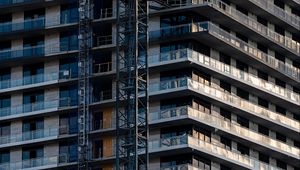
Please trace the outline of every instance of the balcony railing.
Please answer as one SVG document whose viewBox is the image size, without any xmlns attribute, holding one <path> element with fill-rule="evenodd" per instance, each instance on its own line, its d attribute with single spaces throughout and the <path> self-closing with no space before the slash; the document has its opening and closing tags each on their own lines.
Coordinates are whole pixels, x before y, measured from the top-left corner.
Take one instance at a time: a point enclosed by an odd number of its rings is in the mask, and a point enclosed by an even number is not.
<svg viewBox="0 0 300 170">
<path fill-rule="evenodd" d="M 160 170 L 209 170 L 214 168 L 218 169 L 218 167 L 211 165 L 205 164 L 201 162 L 199 162 L 199 164 L 194 166 L 190 164 L 184 164 L 169 166 L 161 166 Z"/>
<path fill-rule="evenodd" d="M 298 121 L 291 119 L 287 117 L 274 112 L 263 107 L 250 102 L 239 97 L 235 95 L 224 91 L 218 88 L 207 85 L 193 80 L 189 78 L 179 78 L 179 79 L 163 81 L 159 83 L 150 84 L 149 89 L 151 93 L 160 91 L 164 90 L 177 89 L 175 90 L 184 89 L 190 89 L 199 93 L 202 93 L 203 95 L 207 95 L 221 102 L 226 103 L 240 109 L 260 117 L 262 117 L 267 120 L 272 121 L 283 126 L 285 126 L 295 131 L 300 131 L 300 124 Z"/>
<path fill-rule="evenodd" d="M 190 49 L 180 49 L 182 50 L 177 50 L 164 53 L 157 55 L 150 56 L 149 61 L 150 65 L 153 64 L 158 64 L 162 62 L 170 61 L 174 61 L 183 59 L 187 59 L 205 67 L 209 67 L 210 69 L 219 71 L 225 74 L 229 77 L 234 77 L 241 81 L 242 81 L 246 84 L 250 84 L 256 87 L 256 88 L 266 90 L 272 94 L 274 93 L 283 97 L 288 100 L 292 100 L 293 102 L 300 103 L 300 95 L 290 90 L 274 84 L 268 81 L 261 79 L 254 75 L 240 70 L 235 67 L 228 65 L 217 60 L 197 52 Z"/>
<path fill-rule="evenodd" d="M 152 150 L 160 151 L 162 149 L 166 149 L 176 147 L 176 148 L 181 146 L 186 147 L 188 146 L 196 149 L 200 151 L 203 151 L 215 156 L 221 157 L 222 159 L 226 159 L 245 167 L 252 169 L 279 169 L 276 167 L 271 166 L 273 165 L 266 164 L 254 158 L 250 157 L 246 155 L 243 155 L 237 151 L 233 150 L 227 149 L 223 144 L 219 143 L 208 142 L 191 136 L 185 135 L 181 135 L 183 136 L 178 136 L 174 137 L 161 139 L 156 141 L 150 141 L 149 144 L 149 149 Z"/>
<path fill-rule="evenodd" d="M 112 18 L 114 15 L 114 10 L 111 8 L 102 8 L 104 9 L 100 9 L 100 11 L 96 11 L 96 14 L 94 15 L 94 19 L 99 19 Z"/>
<path fill-rule="evenodd" d="M 48 168 L 51 167 L 56 167 L 60 164 L 70 163 L 68 161 L 70 156 L 66 154 L 63 154 L 61 155 L 49 157 L 46 157 L 34 158 L 26 160 L 23 160 L 19 162 L 15 162 L 7 163 L 0 164 L 0 168 L 1 170 L 20 169 L 32 168 L 33 169 L 39 169 L 43 167 L 44 166 Z"/>
<path fill-rule="evenodd" d="M 6 136 L 1 136 L 0 139 L 0 146 L 4 144 L 12 144 L 18 142 L 30 141 L 31 140 L 39 139 L 51 137 L 57 137 L 59 134 L 59 130 L 57 127 L 53 127 L 53 128 L 44 129 L 34 130 L 35 131 L 22 132 L 17 134 L 13 134 Z"/>
<path fill-rule="evenodd" d="M 270 29 L 256 20 L 246 15 L 232 7 L 228 5 L 220 0 L 193 0 L 192 3 L 188 3 L 178 4 L 173 7 L 180 7 L 198 5 L 209 5 L 214 8 L 226 14 L 241 23 L 252 29 L 262 35 L 268 38 L 269 38 L 283 46 L 298 54 L 300 54 L 300 43 L 296 41 L 295 41 L 291 38 L 282 35 Z M 295 21 L 294 26 L 296 25 L 300 30 L 300 21 L 298 17 Z M 253 1 L 262 1 L 260 0 L 250 0 Z M 268 2 L 266 1 L 264 0 L 264 2 Z"/>
<path fill-rule="evenodd" d="M 113 44 L 113 39 L 112 35 L 107 35 L 105 36 L 100 36 L 96 37 L 96 46 L 99 47 L 100 46 Z"/>
<path fill-rule="evenodd" d="M 9 116 L 22 114 L 31 112 L 47 110 L 48 109 L 52 109 L 64 107 L 72 106 L 72 99 L 70 98 L 62 98 L 60 99 L 48 101 L 39 102 L 26 104 L 18 105 L 13 107 L 1 108 L 0 109 L 0 117 L 4 117 Z"/>
<path fill-rule="evenodd" d="M 76 46 L 69 46 L 73 44 L 63 43 L 58 43 L 43 45 L 36 46 L 30 47 L 25 47 L 22 49 L 14 50 L 10 50 L 0 51 L 0 61 L 3 60 L 15 59 L 20 58 L 25 58 L 42 57 L 46 55 L 51 55 L 73 51 L 78 49 L 78 45 L 74 42 L 71 43 L 76 44 Z"/>
<path fill-rule="evenodd" d="M 94 73 L 103 73 L 112 71 L 112 62 L 106 62 L 104 63 L 94 64 L 93 70 L 94 68 Z"/>
<path fill-rule="evenodd" d="M 281 72 L 286 75 L 298 80 L 300 80 L 300 70 L 297 68 L 287 64 L 259 50 L 255 47 L 239 39 L 233 35 L 225 31 L 214 24 L 210 22 L 199 22 L 201 23 L 196 23 L 180 25 L 176 26 L 161 28 L 161 29 L 150 32 L 150 37 L 154 39 L 160 39 L 175 36 L 183 35 L 191 33 L 206 32 L 218 38 L 232 46 L 252 57 L 258 60 L 272 68 Z"/>
<path fill-rule="evenodd" d="M 14 22 L 0 23 L 0 34 L 3 33 L 8 33 L 18 31 L 28 31 L 33 30 L 42 29 L 55 26 L 60 26 L 64 24 L 68 24 L 75 23 L 78 21 L 76 20 L 71 20 L 65 19 L 66 22 L 62 23 L 61 21 L 61 17 L 64 17 L 60 15 L 57 16 L 51 17 L 41 17 L 41 18 L 25 20 L 21 22 Z M 68 17 L 69 16 L 65 17 L 68 18 Z"/>
<path fill-rule="evenodd" d="M 38 83 L 43 83 L 56 80 L 63 79 L 69 79 L 73 77 L 70 75 L 60 76 L 61 72 L 63 71 L 60 71 L 60 73 L 41 74 L 36 75 L 28 76 L 18 79 L 12 79 L 0 81 L 0 89 L 4 89 L 18 87 L 22 86 L 35 84 Z"/>
<path fill-rule="evenodd" d="M 280 150 L 285 153 L 294 155 L 295 157 L 299 157 L 300 153 L 300 150 L 287 144 L 277 140 L 271 138 L 271 137 L 260 134 L 250 129 L 243 127 L 238 124 L 222 117 L 218 117 L 218 116 L 206 113 L 205 111 L 193 109 L 192 107 L 188 106 L 182 106 L 184 107 L 180 107 L 164 110 L 159 111 L 161 112 L 152 113 L 151 118 L 152 121 L 159 120 L 163 120 L 167 119 L 168 120 L 171 118 L 179 118 L 183 116 L 188 116 L 205 124 L 207 124 L 215 128 L 225 131 L 229 133 L 233 133 L 234 135 L 243 137 L 262 145 L 266 146 Z"/>
<path fill-rule="evenodd" d="M 103 90 L 96 94 L 93 94 L 93 102 L 100 102 L 105 100 L 109 100 L 112 99 L 112 90 Z"/>
<path fill-rule="evenodd" d="M 106 120 L 102 120 L 95 122 L 93 120 L 92 127 L 93 127 L 92 130 L 94 131 L 107 129 L 111 128 L 115 128 L 116 126 L 116 119 L 104 119 Z"/>
<path fill-rule="evenodd" d="M 276 16 L 277 16 L 283 20 L 283 21 L 287 22 L 297 28 L 300 29 L 300 18 L 297 16 L 277 6 L 273 3 L 271 1 L 263 0 L 249 0 L 251 1 L 259 6 L 264 9 Z M 300 3 L 300 1 L 297 2 Z"/>
</svg>

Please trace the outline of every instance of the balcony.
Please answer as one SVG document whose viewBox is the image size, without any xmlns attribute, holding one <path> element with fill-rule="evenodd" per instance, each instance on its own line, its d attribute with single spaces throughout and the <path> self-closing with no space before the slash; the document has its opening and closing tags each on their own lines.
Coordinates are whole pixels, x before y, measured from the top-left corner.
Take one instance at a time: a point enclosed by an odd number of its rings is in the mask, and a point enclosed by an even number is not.
<svg viewBox="0 0 300 170">
<path fill-rule="evenodd" d="M 218 60 L 209 57 L 197 52 L 190 49 L 180 49 L 182 50 L 177 50 L 159 54 L 155 55 L 149 57 L 149 63 L 150 67 L 159 66 L 163 65 L 165 63 L 185 61 L 190 61 L 206 68 L 210 68 L 212 72 L 218 71 L 222 74 L 226 76 L 231 78 L 235 78 L 245 84 L 253 86 L 259 90 L 264 90 L 272 95 L 276 94 L 283 98 L 287 101 L 297 105 L 300 103 L 300 98 L 299 94 L 293 92 L 293 91 L 274 84 L 274 83 L 261 79 L 254 75 L 240 70 L 235 67 L 223 63 Z"/>
<path fill-rule="evenodd" d="M 291 25 L 299 30 L 300 28 L 300 18 L 297 16 L 289 12 L 284 10 L 281 8 L 277 6 L 273 3 L 269 1 L 263 0 L 250 0 L 250 2 L 261 8 L 266 11 L 279 18 L 283 21 Z M 293 0 L 297 2 L 295 3 L 300 3 L 300 1 L 298 0 Z"/>
<path fill-rule="evenodd" d="M 286 128 L 295 133 L 298 133 L 300 130 L 300 123 L 297 121 L 287 117 L 274 112 L 263 107 L 250 102 L 239 97 L 233 94 L 229 93 L 217 88 L 195 81 L 190 78 L 181 78 L 179 79 L 164 81 L 159 82 L 161 83 L 150 84 L 149 89 L 151 95 L 160 95 L 163 93 L 176 90 L 176 91 L 181 90 L 190 90 L 199 94 L 210 97 L 212 100 L 216 100 L 222 104 L 226 104 L 237 109 L 237 110 L 241 110 L 256 117 L 258 117 L 276 124 Z M 281 130 L 283 132 L 282 127 Z"/>
<path fill-rule="evenodd" d="M 26 58 L 24 59 L 35 58 L 41 58 L 45 56 L 49 56 L 59 54 L 69 53 L 74 52 L 77 50 L 78 50 L 78 46 L 71 48 L 66 48 L 70 46 L 70 45 L 66 43 L 56 43 L 52 44 L 42 45 L 31 47 L 26 47 L 22 49 L 16 50 L 12 50 L 0 51 L 0 61 L 7 60 L 13 60 L 13 62 L 19 61 L 15 59 L 19 59 Z"/>
<path fill-rule="evenodd" d="M 0 92 L 3 91 L 15 90 L 27 87 L 39 86 L 42 84 L 57 83 L 59 79 L 60 80 L 65 80 L 73 78 L 75 76 L 68 74 L 69 75 L 64 74 L 64 76 L 61 76 L 63 71 L 58 72 L 60 73 L 41 74 L 29 76 L 18 79 L 13 79 L 2 81 L 0 81 Z"/>
<path fill-rule="evenodd" d="M 108 45 L 112 45 L 113 43 L 113 36 L 111 35 L 106 35 L 104 36 L 97 36 L 96 38 L 96 42 L 95 46 L 98 47 Z"/>
<path fill-rule="evenodd" d="M 217 169 L 219 168 L 212 165 L 202 164 L 203 165 L 199 165 L 201 164 L 197 165 L 194 166 L 190 164 L 182 164 L 178 165 L 168 166 L 163 166 L 159 169 L 162 170 L 206 170 L 215 169 L 213 168 Z"/>
<path fill-rule="evenodd" d="M 54 139 L 58 137 L 60 128 L 54 127 L 52 127 L 52 128 L 36 130 L 27 132 L 23 132 L 18 134 L 12 134 L 8 136 L 1 136 L 0 139 L 0 145 L 2 148 L 5 147 L 19 145 L 23 145 L 26 143 L 36 142 L 41 141 L 52 139 Z"/>
<path fill-rule="evenodd" d="M 268 70 L 272 69 L 273 72 L 278 71 L 283 74 L 299 82 L 300 80 L 300 70 L 297 68 L 287 64 L 259 50 L 255 47 L 241 40 L 220 28 L 214 24 L 210 22 L 202 22 L 198 23 L 195 23 L 162 28 L 159 30 L 151 31 L 150 34 L 152 41 L 158 41 L 162 39 L 166 39 L 170 37 L 177 37 L 180 35 L 188 35 L 192 33 L 196 35 L 203 32 L 206 32 L 236 49 L 243 54 L 249 56 L 263 64 L 269 66 Z M 197 38 L 194 35 L 193 38 Z"/>
<path fill-rule="evenodd" d="M 62 98 L 60 99 L 40 102 L 25 104 L 14 106 L 15 107 L 0 108 L 0 119 L 6 119 L 7 116 L 9 118 L 22 116 L 29 115 L 36 113 L 51 111 L 55 111 L 59 109 L 64 107 L 68 107 L 72 106 L 72 99 L 68 98 Z"/>
<path fill-rule="evenodd" d="M 281 152 L 281 156 L 284 158 L 288 154 L 290 158 L 293 157 L 296 159 L 299 159 L 300 151 L 299 149 L 277 140 L 271 138 L 271 137 L 260 134 L 250 129 L 243 127 L 236 123 L 224 118 L 220 116 L 213 115 L 201 110 L 196 110 L 189 106 L 182 106 L 184 107 L 179 107 L 158 112 L 152 113 L 150 120 L 151 120 L 151 124 L 156 123 L 154 122 L 161 123 L 173 120 L 178 120 L 186 118 L 190 118 L 197 121 L 201 122 L 201 123 L 215 128 L 225 132 L 229 134 L 232 134 L 239 138 L 243 138 L 247 140 L 272 150 L 278 150 L 274 154 L 278 155 L 278 152 Z"/>
<path fill-rule="evenodd" d="M 93 69 L 94 71 L 93 72 L 94 74 L 98 74 L 110 72 L 112 71 L 112 62 L 106 62 L 104 63 L 94 64 Z"/>
<path fill-rule="evenodd" d="M 264 25 L 259 23 L 258 21 L 240 12 L 234 8 L 233 8 L 220 0 L 194 0 L 190 3 L 178 4 L 174 6 L 175 8 L 196 7 L 206 5 L 215 9 L 219 11 L 223 14 L 224 13 L 231 18 L 236 21 L 243 25 L 248 29 L 250 29 L 255 32 L 271 41 L 268 42 L 274 43 L 280 46 L 281 47 L 285 48 L 291 52 L 295 55 L 300 55 L 300 43 L 296 41 L 295 41 L 291 38 L 284 36 L 270 29 Z M 298 27 L 300 28 L 299 24 L 300 24 L 299 20 L 298 22 Z M 261 1 L 259 0 L 251 0 L 254 1 Z M 239 31 L 243 31 L 240 28 Z M 258 37 L 256 40 L 259 41 Z M 254 38 L 255 36 L 251 37 Z M 224 22 L 226 21 L 225 19 Z"/>
<path fill-rule="evenodd" d="M 100 19 L 101 20 L 115 17 L 115 12 L 113 11 L 116 11 L 111 8 L 102 8 L 104 9 L 100 9 L 99 13 L 97 10 L 97 12 L 94 16 L 95 21 L 96 20 Z"/>
<path fill-rule="evenodd" d="M 113 98 L 112 91 L 113 90 L 103 90 L 98 93 L 96 94 L 93 94 L 93 100 L 91 100 L 95 103 L 107 100 L 111 100 Z"/>
<path fill-rule="evenodd" d="M 276 167 L 274 167 L 268 164 L 258 161 L 258 160 L 248 156 L 242 154 L 235 150 L 231 150 L 226 148 L 223 144 L 219 143 L 209 142 L 190 136 L 186 135 L 181 135 L 183 136 L 179 136 L 152 141 L 149 142 L 149 150 L 153 152 L 161 152 L 165 151 L 168 152 L 169 150 L 183 148 L 191 148 L 202 153 L 208 154 L 211 157 L 213 157 L 221 161 L 229 161 L 233 164 L 236 164 L 237 166 L 249 169 L 279 169 Z"/>
<path fill-rule="evenodd" d="M 13 169 L 28 169 L 26 168 L 35 169 L 44 169 L 57 167 L 59 165 L 64 164 L 69 162 L 65 161 L 60 162 L 60 160 L 68 160 L 69 155 L 58 155 L 60 156 L 45 157 L 37 158 L 33 158 L 28 160 L 24 160 L 19 162 L 15 162 L 0 164 L 0 169 L 6 170 Z"/>
</svg>

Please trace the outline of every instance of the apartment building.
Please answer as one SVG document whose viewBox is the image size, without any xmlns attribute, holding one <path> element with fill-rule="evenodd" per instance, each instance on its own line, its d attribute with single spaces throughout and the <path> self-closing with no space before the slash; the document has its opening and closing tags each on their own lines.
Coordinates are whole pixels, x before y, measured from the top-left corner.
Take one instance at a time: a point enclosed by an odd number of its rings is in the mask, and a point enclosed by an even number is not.
<svg viewBox="0 0 300 170">
<path fill-rule="evenodd" d="M 152 2 L 149 14 L 149 34 L 150 42 L 148 54 L 149 70 L 149 166 L 149 170 L 238 170 L 242 169 L 269 170 L 278 169 L 295 170 L 300 169 L 300 0 L 165 0 L 169 5 L 169 9 Z M 77 169 L 78 153 L 77 149 L 78 119 L 78 0 L 0 0 L 0 169 Z M 115 166 L 116 152 L 116 120 L 115 105 L 116 97 L 116 0 L 93 0 L 93 33 L 92 52 L 90 61 L 91 71 L 90 84 L 89 157 L 89 164 L 93 170 L 113 170 Z"/>
</svg>

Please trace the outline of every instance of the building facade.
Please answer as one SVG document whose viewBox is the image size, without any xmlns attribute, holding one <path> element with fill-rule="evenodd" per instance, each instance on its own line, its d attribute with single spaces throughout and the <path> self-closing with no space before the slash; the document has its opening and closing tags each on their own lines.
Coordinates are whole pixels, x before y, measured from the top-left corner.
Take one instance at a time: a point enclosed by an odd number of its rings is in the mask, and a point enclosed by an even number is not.
<svg viewBox="0 0 300 170">
<path fill-rule="evenodd" d="M 150 40 L 149 51 L 149 143 L 149 170 L 198 170 L 280 169 L 295 170 L 300 169 L 300 0 L 164 0 L 169 4 L 169 8 L 165 8 L 153 2 L 150 7 L 148 28 Z M 77 169 L 78 97 L 78 5 L 76 0 L 0 0 L 0 169 Z M 93 5 L 91 69 L 90 85 L 89 144 L 89 164 L 93 170 L 111 170 L 115 167 L 116 119 L 115 107 L 116 83 L 116 0 L 94 0 Z"/>
</svg>

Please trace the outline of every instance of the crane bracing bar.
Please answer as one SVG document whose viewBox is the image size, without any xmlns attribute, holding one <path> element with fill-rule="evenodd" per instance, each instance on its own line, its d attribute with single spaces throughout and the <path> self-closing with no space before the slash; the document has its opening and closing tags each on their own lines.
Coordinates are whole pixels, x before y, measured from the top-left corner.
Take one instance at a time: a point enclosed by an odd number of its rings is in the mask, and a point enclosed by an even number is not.
<svg viewBox="0 0 300 170">
<path fill-rule="evenodd" d="M 78 94 L 79 98 L 78 107 L 78 121 L 79 125 L 78 136 L 78 170 L 85 170 L 89 169 L 88 163 L 89 159 L 88 133 L 89 129 L 89 86 L 90 60 L 91 36 L 92 32 L 91 25 L 92 18 L 91 11 L 91 7 L 90 0 L 78 0 L 79 10 L 79 37 L 78 35 L 79 43 L 78 69 L 79 72 L 78 77 Z"/>
</svg>

